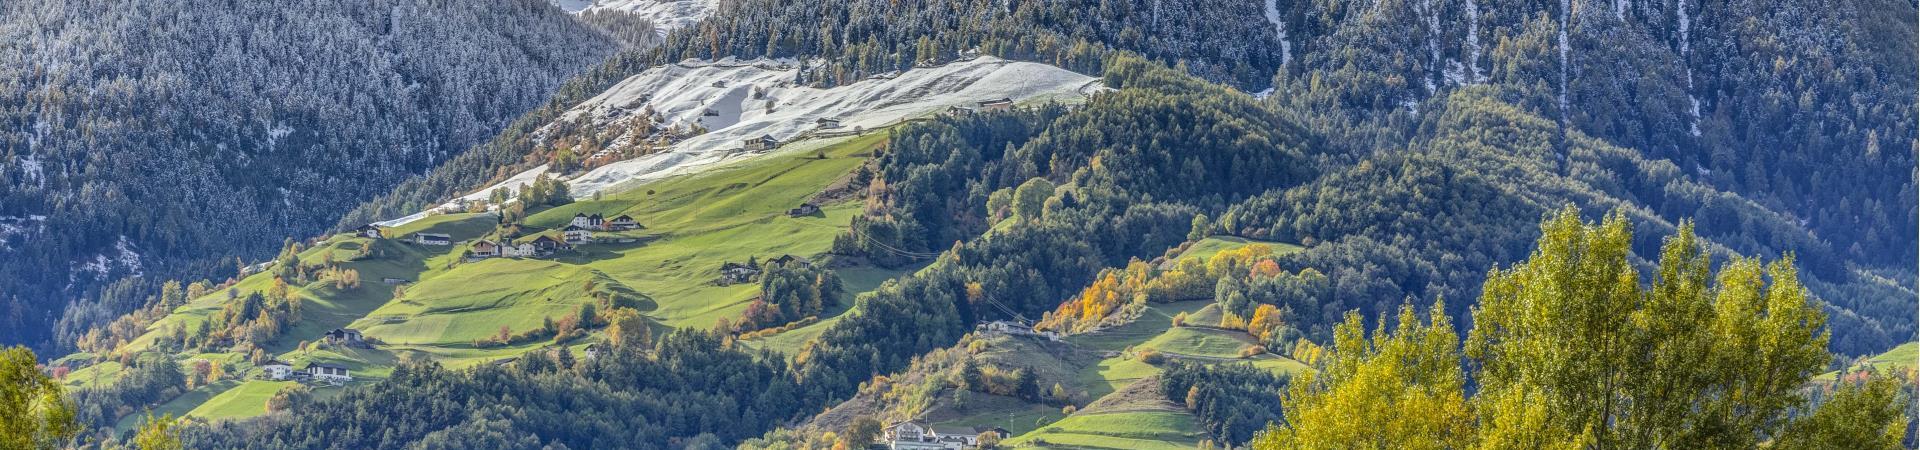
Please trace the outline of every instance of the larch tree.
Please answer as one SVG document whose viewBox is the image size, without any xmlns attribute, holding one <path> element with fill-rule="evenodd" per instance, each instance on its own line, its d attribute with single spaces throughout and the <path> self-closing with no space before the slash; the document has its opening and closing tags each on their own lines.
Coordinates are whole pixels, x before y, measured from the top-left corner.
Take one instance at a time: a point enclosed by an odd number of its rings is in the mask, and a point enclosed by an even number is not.
<svg viewBox="0 0 1920 450">
<path fill-rule="evenodd" d="M 64 396 L 62 386 L 39 370 L 34 353 L 24 347 L 11 347 L 0 351 L 0 450 L 21 450 L 59 447 L 77 431 L 74 411 Z"/>
<path fill-rule="evenodd" d="M 1275 426 L 1253 439 L 1254 449 L 1328 449 L 1332 448 L 1429 449 L 1462 448 L 1471 442 L 1473 419 L 1464 390 L 1466 378 L 1460 364 L 1459 339 L 1439 302 L 1430 313 L 1431 322 L 1423 323 L 1411 305 L 1402 306 L 1396 326 L 1389 332 L 1383 320 L 1369 341 L 1361 316 L 1351 311 L 1335 330 L 1335 343 L 1319 372 L 1299 375 L 1284 397 L 1285 424 Z"/>
<path fill-rule="evenodd" d="M 1464 346 L 1455 338 L 1442 306 L 1437 303 L 1424 327 L 1410 307 L 1403 307 L 1394 332 L 1387 332 L 1384 320 L 1369 342 L 1353 312 L 1337 330 L 1321 372 L 1293 386 L 1285 398 L 1287 417 L 1255 440 L 1255 448 L 1568 448 L 1869 448 L 1901 441 L 1907 420 L 1881 381 L 1843 389 L 1834 400 L 1808 414 L 1804 388 L 1829 358 L 1824 316 L 1799 282 L 1791 254 L 1772 264 L 1737 256 L 1714 273 L 1709 253 L 1687 222 L 1665 243 L 1649 284 L 1643 285 L 1631 254 L 1632 232 L 1623 212 L 1611 213 L 1597 225 L 1582 221 L 1576 208 L 1568 207 L 1545 220 L 1535 251 L 1522 263 L 1489 273 Z M 1462 361 L 1466 362 L 1478 390 L 1465 398 Z"/>
</svg>

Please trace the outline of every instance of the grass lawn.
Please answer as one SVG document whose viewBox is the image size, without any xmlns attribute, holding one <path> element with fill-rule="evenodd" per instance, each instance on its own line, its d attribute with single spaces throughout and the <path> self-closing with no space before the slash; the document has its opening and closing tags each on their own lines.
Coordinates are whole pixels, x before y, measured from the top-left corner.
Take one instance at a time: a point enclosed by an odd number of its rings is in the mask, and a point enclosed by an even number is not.
<svg viewBox="0 0 1920 450">
<path fill-rule="evenodd" d="M 1154 411 L 1131 411 L 1114 413 L 1074 415 L 1027 433 L 1008 439 L 1015 448 L 1046 447 L 1136 449 L 1193 449 L 1203 435 L 1198 431 L 1198 423 L 1192 415 L 1182 412 Z"/>
<path fill-rule="evenodd" d="M 1888 351 L 1869 358 L 1854 366 L 1852 370 L 1862 370 L 1870 367 L 1883 372 L 1891 372 L 1911 369 L 1915 367 L 1916 363 L 1920 363 L 1916 358 L 1920 358 L 1920 343 L 1910 342 L 1900 345 Z M 1828 382 L 1833 381 L 1839 372 L 1828 372 L 1815 377 L 1815 381 Z"/>
<path fill-rule="evenodd" d="M 1905 368 L 1912 367 L 1916 364 L 1916 357 L 1920 357 L 1920 343 L 1909 342 L 1869 359 L 1868 363 L 1881 367 Z"/>
<path fill-rule="evenodd" d="M 1047 424 L 1055 422 L 1065 417 L 1060 408 L 1028 403 L 1012 398 L 994 396 L 987 394 L 979 394 L 976 398 L 983 398 L 977 401 L 983 403 L 1005 402 L 1009 405 L 996 405 L 974 408 L 962 413 L 954 413 L 944 410 L 930 419 L 935 426 L 967 427 L 984 426 L 996 426 L 1006 429 L 1015 435 L 1027 433 Z"/>
<path fill-rule="evenodd" d="M 1239 358 L 1240 349 L 1253 343 L 1252 339 L 1243 332 L 1237 331 L 1190 327 L 1174 327 L 1143 344 L 1142 347 L 1157 349 L 1163 352 L 1185 355 L 1221 358 Z"/>
<path fill-rule="evenodd" d="M 1159 374 L 1162 369 L 1133 358 L 1123 356 L 1103 360 L 1093 366 L 1076 373 L 1074 381 L 1077 388 L 1085 390 L 1090 398 L 1098 398 L 1103 397 L 1141 379 Z"/>
<path fill-rule="evenodd" d="M 117 361 L 104 361 L 70 371 L 62 381 L 65 386 L 70 390 L 75 388 L 104 386 L 118 379 L 123 366 Z"/>
<path fill-rule="evenodd" d="M 209 399 L 186 414 L 190 416 L 212 420 L 222 420 L 257 416 L 266 413 L 266 402 L 276 393 L 283 389 L 298 383 L 290 381 L 248 380 Z"/>
<path fill-rule="evenodd" d="M 224 380 L 215 383 L 190 390 L 173 399 L 153 408 L 151 412 L 154 417 L 158 418 L 169 415 L 175 418 L 180 418 L 209 400 L 241 384 L 238 380 Z M 124 432 L 132 429 L 145 421 L 145 411 L 140 411 L 120 418 L 114 426 L 116 430 Z"/>
</svg>

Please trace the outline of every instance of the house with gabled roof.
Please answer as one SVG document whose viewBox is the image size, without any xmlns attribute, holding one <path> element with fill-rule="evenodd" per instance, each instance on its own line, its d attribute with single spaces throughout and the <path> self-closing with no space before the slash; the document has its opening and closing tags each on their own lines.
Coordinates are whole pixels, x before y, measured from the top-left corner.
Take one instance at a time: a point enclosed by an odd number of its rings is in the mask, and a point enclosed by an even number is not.
<svg viewBox="0 0 1920 450">
<path fill-rule="evenodd" d="M 535 246 L 530 242 L 516 244 L 504 243 L 500 246 L 502 257 L 522 258 L 534 256 L 537 252 Z"/>
<path fill-rule="evenodd" d="M 960 450 L 978 447 L 978 433 L 967 427 L 952 427 L 931 425 L 915 420 L 894 423 L 885 429 L 884 436 L 888 448 L 894 450 Z"/>
<path fill-rule="evenodd" d="M 384 232 L 380 226 L 373 224 L 368 224 L 360 227 L 356 230 L 355 234 L 361 237 L 372 239 L 379 239 L 384 236 Z"/>
<path fill-rule="evenodd" d="M 591 243 L 593 240 L 593 233 L 592 229 L 580 226 L 574 225 L 566 227 L 563 231 L 563 236 L 566 243 L 571 244 L 580 244 Z"/>
<path fill-rule="evenodd" d="M 590 215 L 583 213 L 577 213 L 568 224 L 572 226 L 584 228 L 597 229 L 602 228 L 604 223 L 604 217 L 598 213 Z"/>
<path fill-rule="evenodd" d="M 349 368 L 341 365 L 321 362 L 316 362 L 308 365 L 305 371 L 311 378 L 318 380 L 328 381 L 336 383 L 342 383 L 352 381 L 352 377 Z"/>
<path fill-rule="evenodd" d="M 289 363 L 276 359 L 272 359 L 260 365 L 263 370 L 266 378 L 272 380 L 285 380 L 292 376 L 293 370 L 293 365 Z"/>
<path fill-rule="evenodd" d="M 346 346 L 366 347 L 363 333 L 358 330 L 350 328 L 337 328 L 327 332 L 323 336 L 326 341 L 331 344 Z"/>
<path fill-rule="evenodd" d="M 549 234 L 543 234 L 530 242 L 534 247 L 537 253 L 549 253 L 567 248 L 569 245 L 561 240 L 555 238 Z"/>
<path fill-rule="evenodd" d="M 452 244 L 452 240 L 451 235 L 439 233 L 415 233 L 414 238 L 415 242 L 422 245 L 428 245 L 443 246 Z"/>
<path fill-rule="evenodd" d="M 476 259 L 489 258 L 501 256 L 501 245 L 490 240 L 482 239 L 475 242 L 471 250 L 470 256 Z"/>
<path fill-rule="evenodd" d="M 607 222 L 604 228 L 609 230 L 620 231 L 631 230 L 640 228 L 640 226 L 630 215 L 620 215 Z"/>
</svg>

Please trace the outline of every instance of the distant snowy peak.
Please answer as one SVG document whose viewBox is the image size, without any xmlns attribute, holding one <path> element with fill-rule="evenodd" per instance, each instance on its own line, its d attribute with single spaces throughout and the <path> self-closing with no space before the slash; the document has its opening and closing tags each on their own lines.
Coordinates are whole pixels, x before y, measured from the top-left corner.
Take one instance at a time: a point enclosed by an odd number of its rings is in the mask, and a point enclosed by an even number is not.
<svg viewBox="0 0 1920 450">
<path fill-rule="evenodd" d="M 652 22 L 656 28 L 664 32 L 689 26 L 711 15 L 716 8 L 718 0 L 550 0 L 556 5 L 568 12 L 577 14 L 589 11 L 619 11 L 634 14 Z"/>
</svg>

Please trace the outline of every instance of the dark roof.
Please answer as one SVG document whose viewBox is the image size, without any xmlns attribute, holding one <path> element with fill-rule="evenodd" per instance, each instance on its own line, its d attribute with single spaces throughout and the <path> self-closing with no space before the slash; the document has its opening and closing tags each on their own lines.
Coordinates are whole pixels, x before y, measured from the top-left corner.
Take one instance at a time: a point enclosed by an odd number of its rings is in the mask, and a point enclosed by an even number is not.
<svg viewBox="0 0 1920 450">
<path fill-rule="evenodd" d="M 590 231 L 590 229 L 583 227 L 570 225 L 562 231 L 574 231 L 578 230 L 581 231 Z"/>
<path fill-rule="evenodd" d="M 597 213 L 590 216 L 588 217 L 591 219 L 603 219 L 603 215 Z"/>
<path fill-rule="evenodd" d="M 1011 98 L 1002 98 L 998 99 L 985 100 L 977 102 L 979 105 L 984 106 L 996 104 L 1000 104 L 1011 103 L 1013 102 Z"/>
<path fill-rule="evenodd" d="M 550 235 L 543 234 L 532 241 L 538 243 L 542 241 L 545 241 L 554 243 L 558 243 L 560 240 L 555 238 Z"/>
<path fill-rule="evenodd" d="M 626 215 L 622 215 L 612 219 L 615 221 L 631 221 L 633 220 L 630 216 Z"/>
<path fill-rule="evenodd" d="M 573 216 L 577 218 L 583 217 L 586 217 L 586 214 L 584 213 L 576 213 L 576 216 Z"/>
</svg>

